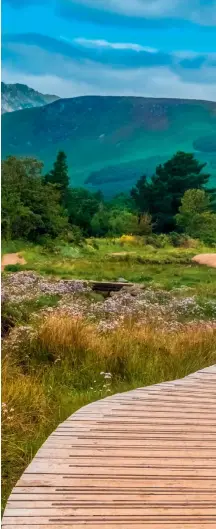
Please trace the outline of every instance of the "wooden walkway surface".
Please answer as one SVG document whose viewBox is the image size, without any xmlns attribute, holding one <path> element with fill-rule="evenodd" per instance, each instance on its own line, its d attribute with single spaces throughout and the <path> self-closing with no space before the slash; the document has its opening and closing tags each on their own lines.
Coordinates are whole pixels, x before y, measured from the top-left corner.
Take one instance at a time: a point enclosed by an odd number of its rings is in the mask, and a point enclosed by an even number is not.
<svg viewBox="0 0 216 529">
<path fill-rule="evenodd" d="M 15 487 L 9 499 L 3 519 L 3 529 L 30 529 L 142 529 L 216 529 L 216 365 L 179 380 L 138 389 L 101 400 L 82 408 L 57 428 L 44 444 Z"/>
</svg>

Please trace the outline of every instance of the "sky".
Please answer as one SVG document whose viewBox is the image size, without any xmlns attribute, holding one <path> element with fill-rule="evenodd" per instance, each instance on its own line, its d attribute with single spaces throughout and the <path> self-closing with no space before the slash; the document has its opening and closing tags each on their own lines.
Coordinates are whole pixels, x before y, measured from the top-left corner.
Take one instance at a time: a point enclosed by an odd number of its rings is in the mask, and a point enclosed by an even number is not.
<svg viewBox="0 0 216 529">
<path fill-rule="evenodd" d="M 127 95 L 153 97 L 165 97 L 202 99 L 216 101 L 216 0 L 2 0 L 2 80 L 8 83 L 23 83 L 43 93 L 55 94 L 61 97 L 70 97 L 86 95 Z"/>
</svg>

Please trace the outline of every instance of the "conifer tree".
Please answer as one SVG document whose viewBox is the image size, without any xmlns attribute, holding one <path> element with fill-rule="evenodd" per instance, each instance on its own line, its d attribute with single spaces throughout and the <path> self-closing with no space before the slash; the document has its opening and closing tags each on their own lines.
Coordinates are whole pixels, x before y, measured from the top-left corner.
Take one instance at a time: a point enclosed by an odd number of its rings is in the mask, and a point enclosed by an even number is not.
<svg viewBox="0 0 216 529">
<path fill-rule="evenodd" d="M 56 162 L 55 160 L 53 168 L 45 177 L 45 182 L 47 183 L 49 182 L 56 185 L 60 192 L 62 203 L 65 205 L 67 198 L 69 186 L 69 181 L 68 170 L 67 159 L 66 155 L 64 151 L 59 151 L 57 155 Z"/>
<path fill-rule="evenodd" d="M 157 232 L 168 232 L 175 229 L 175 216 L 178 212 L 182 197 L 187 189 L 204 189 L 209 179 L 210 175 L 203 170 L 207 164 L 198 162 L 192 153 L 178 152 L 164 164 L 157 167 L 155 173 L 149 182 L 146 176 L 141 177 L 138 181 L 135 187 L 131 192 L 132 197 L 135 202 L 136 206 L 141 213 L 146 212 L 150 213 Z M 214 195 L 213 190 L 208 189 L 209 195 L 212 195 L 212 200 Z"/>
</svg>

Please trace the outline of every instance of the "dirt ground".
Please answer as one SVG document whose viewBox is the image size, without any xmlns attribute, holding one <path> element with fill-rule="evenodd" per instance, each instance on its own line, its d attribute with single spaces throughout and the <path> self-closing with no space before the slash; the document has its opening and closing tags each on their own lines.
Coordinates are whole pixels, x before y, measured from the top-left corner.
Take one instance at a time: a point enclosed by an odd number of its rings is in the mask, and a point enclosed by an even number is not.
<svg viewBox="0 0 216 529">
<path fill-rule="evenodd" d="M 211 253 L 213 254 L 200 254 L 193 257 L 192 261 L 196 262 L 199 264 L 206 265 L 211 267 L 215 267 L 216 269 L 216 253 Z"/>
<path fill-rule="evenodd" d="M 17 253 L 10 253 L 12 254 L 7 254 L 3 255 L 1 262 L 1 270 L 3 271 L 6 265 L 14 265 L 19 264 L 23 265 L 27 263 L 26 262 L 24 258 L 18 255 L 20 254 Z"/>
</svg>

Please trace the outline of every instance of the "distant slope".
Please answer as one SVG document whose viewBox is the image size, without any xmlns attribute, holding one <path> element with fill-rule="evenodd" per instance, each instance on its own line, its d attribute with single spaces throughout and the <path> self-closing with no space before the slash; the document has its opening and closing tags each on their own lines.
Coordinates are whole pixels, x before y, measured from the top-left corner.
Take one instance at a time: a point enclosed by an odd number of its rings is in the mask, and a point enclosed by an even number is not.
<svg viewBox="0 0 216 529">
<path fill-rule="evenodd" d="M 42 94 L 38 92 L 24 84 L 18 84 L 20 83 L 12 84 L 7 84 L 1 81 L 1 96 L 2 100 L 1 109 L 2 114 L 7 112 L 11 112 L 22 109 L 42 106 L 46 104 L 51 103 L 59 99 L 58 96 L 52 95 Z"/>
<path fill-rule="evenodd" d="M 58 150 L 64 149 L 68 157 L 71 181 L 75 185 L 85 184 L 94 189 L 100 189 L 108 195 L 130 189 L 140 175 L 146 172 L 150 176 L 158 163 L 162 163 L 178 150 L 195 153 L 199 159 L 208 162 L 208 169 L 216 183 L 216 103 L 203 101 L 170 99 L 156 99 L 136 97 L 85 96 L 71 99 L 61 99 L 47 106 L 6 114 L 2 118 L 2 156 L 12 154 L 19 155 L 36 156 L 44 161 L 46 170 L 50 168 Z"/>
</svg>

